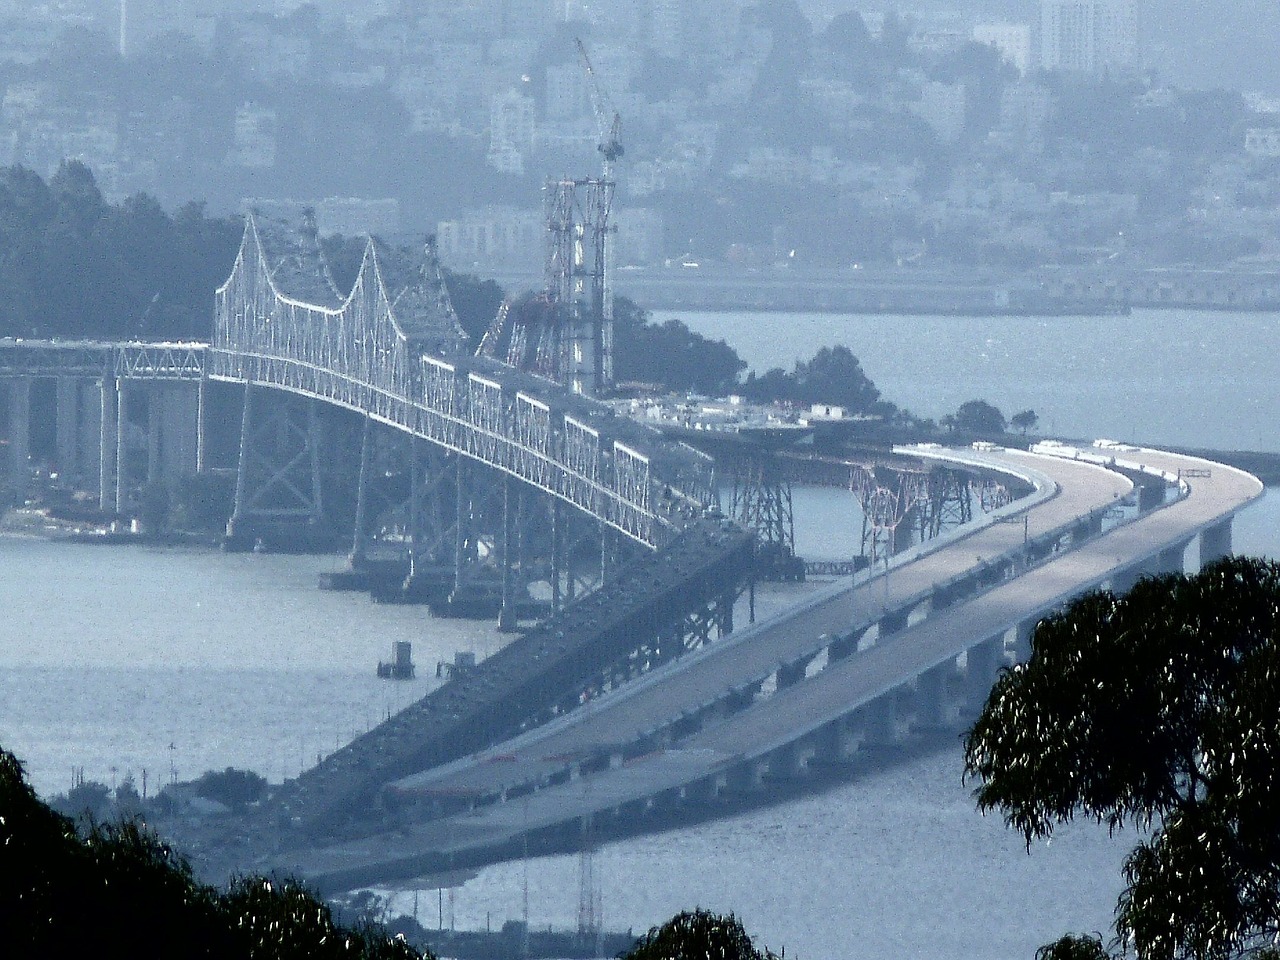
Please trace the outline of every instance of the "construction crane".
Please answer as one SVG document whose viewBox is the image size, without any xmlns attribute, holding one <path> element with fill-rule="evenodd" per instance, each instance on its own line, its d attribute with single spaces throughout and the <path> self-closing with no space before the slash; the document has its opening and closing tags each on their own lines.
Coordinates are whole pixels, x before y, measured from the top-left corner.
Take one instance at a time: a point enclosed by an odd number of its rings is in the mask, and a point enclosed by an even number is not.
<svg viewBox="0 0 1280 960">
<path fill-rule="evenodd" d="M 596 197 L 594 222 L 600 235 L 596 237 L 599 269 L 598 310 L 599 328 L 595 346 L 598 389 L 607 389 L 614 384 L 613 357 L 613 271 L 615 227 L 610 221 L 614 188 L 614 163 L 625 153 L 621 141 L 621 119 L 600 83 L 581 37 L 574 38 L 586 77 L 589 96 L 598 134 L 597 148 L 602 158 L 602 176 L 594 191 Z"/>
<path fill-rule="evenodd" d="M 574 37 L 581 62 L 588 81 L 588 92 L 595 121 L 597 126 L 598 138 L 597 149 L 602 154 L 603 179 L 612 181 L 613 163 L 625 153 L 621 141 L 621 121 L 620 114 L 612 108 L 612 104 L 600 83 L 581 38 Z"/>
</svg>

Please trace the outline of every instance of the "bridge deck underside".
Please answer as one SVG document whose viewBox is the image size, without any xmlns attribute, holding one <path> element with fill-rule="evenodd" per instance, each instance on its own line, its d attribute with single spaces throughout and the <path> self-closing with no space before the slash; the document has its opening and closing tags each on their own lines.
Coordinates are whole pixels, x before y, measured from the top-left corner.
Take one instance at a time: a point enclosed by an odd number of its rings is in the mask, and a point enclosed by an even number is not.
<svg viewBox="0 0 1280 960">
<path fill-rule="evenodd" d="M 705 522 L 685 532 L 660 554 L 650 554 L 620 572 L 617 578 L 516 640 L 473 670 L 452 680 L 302 775 L 279 802 L 311 832 L 339 831 L 343 818 L 370 812 L 366 806 L 389 780 L 477 751 L 553 715 L 601 676 L 665 633 L 687 611 L 732 595 L 750 574 L 754 537 L 735 527 Z"/>
<path fill-rule="evenodd" d="M 1191 480 L 1189 497 L 1048 558 L 1025 573 L 939 611 L 920 622 L 825 666 L 810 678 L 693 732 L 668 748 L 635 757 L 619 768 L 599 770 L 519 796 L 519 801 L 493 803 L 465 813 L 407 827 L 392 844 L 376 837 L 281 859 L 319 882 L 337 885 L 373 877 L 408 877 L 450 863 L 479 862 L 515 853 L 520 838 L 588 814 L 615 813 L 663 794 L 722 779 L 756 758 L 764 759 L 806 737 L 820 736 L 832 724 L 888 696 L 921 675 L 1015 624 L 1025 624 L 1073 595 L 1150 561 L 1162 551 L 1223 520 L 1260 494 L 1256 480 L 1225 468 L 1215 468 L 1213 476 Z M 1146 463 L 1171 472 L 1180 469 L 1179 458 L 1142 451 Z M 1079 492 L 1065 491 L 1057 506 L 1076 500 Z M 615 738 L 599 729 L 595 738 L 604 744 Z M 590 719 L 609 726 L 604 712 Z M 550 741 L 531 749 L 552 752 Z M 713 797 L 713 787 L 696 794 Z"/>
</svg>

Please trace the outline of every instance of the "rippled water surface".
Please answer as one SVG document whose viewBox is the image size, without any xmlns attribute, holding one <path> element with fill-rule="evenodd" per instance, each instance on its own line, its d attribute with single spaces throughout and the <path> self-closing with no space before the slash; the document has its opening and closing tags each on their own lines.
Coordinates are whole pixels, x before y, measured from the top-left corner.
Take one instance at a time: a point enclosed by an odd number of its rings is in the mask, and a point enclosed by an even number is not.
<svg viewBox="0 0 1280 960">
<path fill-rule="evenodd" d="M 435 664 L 462 648 L 490 654 L 502 640 L 485 625 L 432 619 L 422 608 L 376 606 L 360 595 L 319 592 L 314 581 L 339 560 L 85 546 L 0 537 L 0 744 L 22 756 L 39 791 L 64 791 L 75 767 L 104 782 L 146 770 L 151 784 L 229 765 L 251 767 L 278 781 L 431 688 Z M 1119 864 L 1132 836 L 1113 842 L 1101 831 L 1080 824 L 1030 855 L 997 819 L 979 817 L 961 780 L 957 749 L 915 759 L 815 796 L 727 820 L 606 846 L 596 858 L 607 926 L 645 928 L 695 904 L 738 912 L 764 944 L 802 958 L 1030 959 L 1036 946 L 1068 930 L 1106 930 L 1119 886 Z M 730 338 L 756 367 L 784 364 L 831 342 L 847 342 L 888 397 L 923 414 L 939 416 L 970 397 L 985 397 L 1009 412 L 1034 406 L 1046 427 L 1081 435 L 1116 435 L 1194 444 L 1280 449 L 1280 342 L 1274 317 L 1153 314 L 1138 311 L 1131 318 L 994 320 L 794 316 L 782 345 L 778 316 L 681 315 L 701 332 Z M 489 868 L 441 903 L 432 890 L 419 897 L 421 920 L 475 928 L 522 916 L 526 876 L 532 923 L 573 926 L 578 908 L 577 858 L 555 857 Z M 847 555 L 856 539 L 851 502 L 837 491 L 797 492 L 797 539 L 802 553 L 821 558 Z M 1235 524 L 1237 550 L 1280 556 L 1280 498 L 1270 493 Z M 398 639 L 411 639 L 421 678 L 405 685 L 377 681 L 372 669 Z"/>
</svg>

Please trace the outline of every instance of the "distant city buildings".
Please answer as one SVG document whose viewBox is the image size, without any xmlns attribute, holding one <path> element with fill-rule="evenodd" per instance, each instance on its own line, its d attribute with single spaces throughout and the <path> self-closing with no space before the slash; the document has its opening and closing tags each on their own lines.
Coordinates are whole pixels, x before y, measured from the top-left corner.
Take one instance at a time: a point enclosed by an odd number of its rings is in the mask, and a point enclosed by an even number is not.
<svg viewBox="0 0 1280 960">
<path fill-rule="evenodd" d="M 245 102 L 235 110 L 233 141 L 225 161 L 228 165 L 254 169 L 268 169 L 275 165 L 277 146 L 276 122 L 277 115 L 275 110 L 252 102 Z"/>
<path fill-rule="evenodd" d="M 1044 68 L 1098 75 L 1106 72 L 1131 70 L 1139 65 L 1138 0 L 1042 0 L 1040 28 L 1041 38 L 1041 64 Z"/>
<path fill-rule="evenodd" d="M 1245 152 L 1251 156 L 1259 158 L 1280 158 L 1280 127 L 1263 127 L 1261 128 L 1250 128 L 1246 131 L 1245 140 Z"/>
<path fill-rule="evenodd" d="M 1005 61 L 1013 66 L 1024 76 L 1033 66 L 1032 30 L 1030 24 L 1001 22 L 977 24 L 973 29 L 972 36 L 973 41 L 993 47 L 998 50 Z"/>
</svg>

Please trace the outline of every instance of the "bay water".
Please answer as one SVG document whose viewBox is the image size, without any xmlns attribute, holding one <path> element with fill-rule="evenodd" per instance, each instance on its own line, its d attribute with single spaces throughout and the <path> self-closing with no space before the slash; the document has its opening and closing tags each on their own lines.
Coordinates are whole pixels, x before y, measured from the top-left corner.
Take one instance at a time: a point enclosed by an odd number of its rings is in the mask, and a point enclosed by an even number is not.
<svg viewBox="0 0 1280 960">
<path fill-rule="evenodd" d="M 366 596 L 317 591 L 317 574 L 339 567 L 339 558 L 224 554 L 204 550 L 89 546 L 7 536 L 0 539 L 0 745 L 20 756 L 42 795 L 65 791 L 75 771 L 109 784 L 130 775 L 149 787 L 230 765 L 253 769 L 277 783 L 437 684 L 434 665 L 462 649 L 491 654 L 503 640 L 486 624 L 434 619 L 422 608 L 373 605 Z M 642 930 L 694 905 L 737 912 L 760 943 L 802 958 L 1029 959 L 1037 946 L 1067 931 L 1107 931 L 1120 885 L 1120 862 L 1136 838 L 1080 823 L 1030 850 L 996 818 L 979 816 L 961 776 L 959 746 L 902 762 L 817 795 L 710 823 L 603 846 L 594 859 L 607 927 Z M 887 398 L 924 416 L 942 416 L 967 399 L 984 398 L 1009 413 L 1034 407 L 1046 433 L 1280 451 L 1280 319 L 1266 315 L 1136 311 L 1131 317 L 997 319 L 674 313 L 700 333 L 728 339 L 757 370 L 790 365 L 824 345 L 849 345 Z M 531 925 L 575 926 L 579 903 L 578 858 L 563 855 L 490 867 L 452 892 L 417 896 L 421 922 L 477 929 L 523 917 L 526 888 Z M 846 557 L 856 542 L 856 511 L 848 495 L 831 489 L 796 491 L 797 549 L 810 557 Z M 1280 499 L 1270 492 L 1237 520 L 1235 542 L 1239 551 L 1280 557 Z M 377 680 L 373 668 L 397 640 L 412 640 L 419 678 L 404 684 Z M 412 890 L 393 894 L 396 910 L 413 909 Z"/>
</svg>

